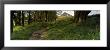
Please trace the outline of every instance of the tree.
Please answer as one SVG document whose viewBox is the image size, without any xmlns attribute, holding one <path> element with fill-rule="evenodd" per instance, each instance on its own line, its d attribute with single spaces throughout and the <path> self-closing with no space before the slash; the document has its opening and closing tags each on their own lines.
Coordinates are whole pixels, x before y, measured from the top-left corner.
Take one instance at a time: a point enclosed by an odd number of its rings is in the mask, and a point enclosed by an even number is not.
<svg viewBox="0 0 110 50">
<path fill-rule="evenodd" d="M 74 11 L 74 22 L 77 23 L 78 23 L 80 18 L 81 21 L 79 22 L 84 23 L 86 21 L 87 17 L 87 15 L 92 11 Z"/>
<path fill-rule="evenodd" d="M 32 23 L 31 22 L 31 11 L 28 11 L 29 14 L 28 19 L 28 24 Z"/>
<path fill-rule="evenodd" d="M 48 11 L 45 11 L 45 17 L 46 15 L 45 19 L 47 20 L 44 21 L 48 22 Z"/>
<path fill-rule="evenodd" d="M 37 18 L 37 11 L 34 11 L 33 14 L 34 18 L 33 16 L 34 19 L 34 22 L 36 22 Z"/>
<path fill-rule="evenodd" d="M 15 16 L 15 14 L 14 16 L 15 11 L 11 11 L 11 32 L 13 32 L 13 27 L 14 25 L 13 20 Z"/>
<path fill-rule="evenodd" d="M 22 11 L 22 26 L 24 26 L 24 11 Z"/>
<path fill-rule="evenodd" d="M 55 21 L 57 17 L 56 15 L 58 13 L 56 11 L 52 11 L 52 17 L 53 15 L 52 20 Z"/>
<path fill-rule="evenodd" d="M 17 15 L 18 19 L 18 24 L 20 27 L 21 23 L 21 11 L 17 11 L 18 13 L 18 17 Z"/>
</svg>

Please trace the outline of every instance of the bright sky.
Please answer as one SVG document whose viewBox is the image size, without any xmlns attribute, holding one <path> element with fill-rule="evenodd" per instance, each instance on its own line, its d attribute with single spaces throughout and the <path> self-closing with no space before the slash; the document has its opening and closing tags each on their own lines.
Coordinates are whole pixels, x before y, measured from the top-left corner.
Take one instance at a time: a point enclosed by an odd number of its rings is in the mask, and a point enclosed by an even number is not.
<svg viewBox="0 0 110 50">
<path fill-rule="evenodd" d="M 92 10 L 88 15 L 100 14 L 100 11 L 98 10 Z"/>
<path fill-rule="evenodd" d="M 99 14 L 100 14 L 100 11 L 98 10 L 93 10 L 87 15 Z M 65 12 L 73 16 L 74 16 L 74 11 L 64 10 L 66 11 L 62 11 L 62 14 Z"/>
</svg>

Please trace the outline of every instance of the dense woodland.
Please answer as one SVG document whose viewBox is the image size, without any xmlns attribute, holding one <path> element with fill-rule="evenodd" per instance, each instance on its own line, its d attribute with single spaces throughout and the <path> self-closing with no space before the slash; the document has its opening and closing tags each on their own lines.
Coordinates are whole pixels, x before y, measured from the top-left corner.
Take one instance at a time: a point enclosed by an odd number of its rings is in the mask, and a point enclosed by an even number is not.
<svg viewBox="0 0 110 50">
<path fill-rule="evenodd" d="M 90 10 L 82 11 L 77 11 L 79 10 L 74 11 L 74 16 L 72 16 L 68 14 L 68 16 L 65 12 L 65 14 L 61 16 L 56 15 L 61 13 L 61 10 L 58 11 L 54 10 L 46 11 L 48 10 L 12 10 L 11 13 L 11 39 L 14 40 L 95 40 L 93 39 L 98 40 L 100 39 L 100 14 L 92 15 L 93 16 L 89 16 L 87 15 L 91 12 Z M 67 16 L 65 16 L 66 14 Z"/>
</svg>

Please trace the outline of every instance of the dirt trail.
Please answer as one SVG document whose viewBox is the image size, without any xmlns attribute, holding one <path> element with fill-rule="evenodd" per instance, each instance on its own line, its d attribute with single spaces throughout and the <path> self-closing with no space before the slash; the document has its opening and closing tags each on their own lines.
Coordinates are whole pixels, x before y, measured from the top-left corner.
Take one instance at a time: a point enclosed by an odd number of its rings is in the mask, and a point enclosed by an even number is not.
<svg viewBox="0 0 110 50">
<path fill-rule="evenodd" d="M 39 30 L 32 33 L 31 38 L 30 36 L 29 40 L 41 40 L 42 39 L 41 35 L 42 35 L 44 31 L 45 33 L 48 29 L 49 28 L 46 28 Z"/>
<path fill-rule="evenodd" d="M 31 38 L 30 36 L 29 40 L 42 40 L 42 37 L 40 36 L 42 36 L 44 32 L 46 32 L 50 29 L 52 29 L 47 27 L 45 28 L 44 28 L 40 30 L 38 30 L 32 33 Z M 72 24 L 70 23 L 66 25 Z M 54 28 L 53 26 L 52 28 Z"/>
</svg>

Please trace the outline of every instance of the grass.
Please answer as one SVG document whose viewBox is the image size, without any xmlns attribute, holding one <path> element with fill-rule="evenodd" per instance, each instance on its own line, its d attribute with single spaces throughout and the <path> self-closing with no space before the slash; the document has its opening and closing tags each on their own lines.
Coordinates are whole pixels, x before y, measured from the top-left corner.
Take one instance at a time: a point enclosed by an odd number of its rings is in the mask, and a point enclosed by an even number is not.
<svg viewBox="0 0 110 50">
<path fill-rule="evenodd" d="M 31 37 L 32 32 L 33 32 L 40 29 L 41 26 L 40 23 L 36 23 L 29 25 L 25 25 L 24 27 L 20 26 L 16 26 L 13 30 L 13 33 L 11 35 L 11 39 L 14 40 L 25 40 L 29 39 L 30 35 Z"/>
<path fill-rule="evenodd" d="M 16 26 L 14 29 L 14 31 L 11 35 L 11 39 L 18 40 L 28 40 L 32 33 L 33 32 L 38 30 L 41 29 L 42 26 L 46 24 L 48 24 L 48 26 L 50 29 L 48 31 L 44 32 L 44 34 L 42 36 L 44 40 L 100 40 L 100 26 L 97 24 L 96 19 L 98 18 L 92 17 L 93 18 L 88 18 L 87 22 L 78 26 L 72 22 L 72 18 L 68 18 L 67 17 L 63 18 L 59 18 L 61 19 L 54 22 L 43 23 L 45 24 L 41 25 L 41 23 L 34 23 L 30 25 L 26 25 L 25 27 L 20 26 Z"/>
</svg>

